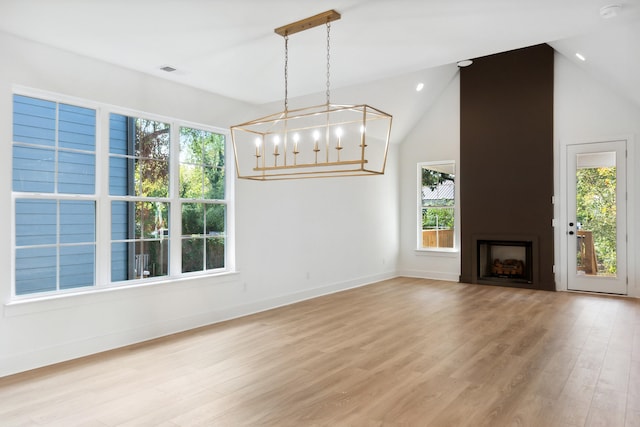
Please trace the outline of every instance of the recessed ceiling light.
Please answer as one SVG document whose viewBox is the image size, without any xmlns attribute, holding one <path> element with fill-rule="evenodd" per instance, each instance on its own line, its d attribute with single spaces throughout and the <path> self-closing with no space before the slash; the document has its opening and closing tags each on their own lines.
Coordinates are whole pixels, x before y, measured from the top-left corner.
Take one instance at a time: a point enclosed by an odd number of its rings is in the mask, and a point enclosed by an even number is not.
<svg viewBox="0 0 640 427">
<path fill-rule="evenodd" d="M 600 15 L 603 19 L 607 19 L 612 18 L 618 15 L 622 7 L 620 4 L 614 4 L 610 5 L 607 5 L 600 8 Z"/>
<path fill-rule="evenodd" d="M 169 65 L 165 65 L 165 66 L 160 67 L 160 69 L 166 72 L 173 72 L 177 70 L 176 68 Z"/>
<path fill-rule="evenodd" d="M 420 82 L 421 83 L 418 83 L 416 87 L 416 91 L 419 92 L 424 88 L 424 83 Z"/>
<path fill-rule="evenodd" d="M 462 61 L 458 61 L 457 64 L 458 67 L 465 67 L 469 66 L 474 62 L 471 60 L 460 60 Z"/>
<path fill-rule="evenodd" d="M 576 57 L 582 61 L 586 61 L 586 58 L 580 53 L 575 53 Z"/>
</svg>

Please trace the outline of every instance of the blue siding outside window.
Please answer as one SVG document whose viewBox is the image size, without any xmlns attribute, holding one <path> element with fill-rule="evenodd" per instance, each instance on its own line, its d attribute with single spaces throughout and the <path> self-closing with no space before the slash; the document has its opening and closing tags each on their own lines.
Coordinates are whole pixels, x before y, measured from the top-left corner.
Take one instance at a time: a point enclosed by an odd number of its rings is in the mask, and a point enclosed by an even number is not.
<svg viewBox="0 0 640 427">
<path fill-rule="evenodd" d="M 72 288 L 93 286 L 95 282 L 96 235 L 96 201 L 91 196 L 95 194 L 96 148 L 96 110 L 18 95 L 13 97 L 13 190 L 18 193 L 15 200 L 15 295 L 21 295 L 54 291 Z M 63 194 L 82 196 L 86 199 L 70 200 L 58 197 Z"/>
<path fill-rule="evenodd" d="M 111 258 L 111 282 L 125 281 L 129 279 L 129 269 L 130 245 L 123 241 L 129 238 L 129 219 L 130 215 L 127 202 L 111 202 L 111 214 L 112 240 L 119 240 L 119 243 L 112 243 Z M 110 117 L 109 136 L 109 153 L 125 156 L 130 154 L 128 132 L 128 116 L 111 113 Z M 109 195 L 122 196 L 128 195 L 129 177 L 130 173 L 129 169 L 130 159 L 123 157 L 116 157 L 110 156 L 109 163 Z"/>
<path fill-rule="evenodd" d="M 55 143 L 57 107 L 57 103 L 18 95 L 14 95 L 13 110 L 13 138 L 14 142 L 22 142 L 42 146 L 54 147 Z"/>
<path fill-rule="evenodd" d="M 125 116 L 116 114 L 110 114 L 110 122 L 109 137 L 110 153 L 113 154 L 125 156 L 129 154 L 128 141 L 128 133 L 127 128 L 129 119 Z M 129 175 L 128 166 L 130 161 L 128 158 L 111 156 L 109 162 L 109 191 L 111 195 L 123 196 L 128 194 L 128 179 Z"/>
<path fill-rule="evenodd" d="M 57 273 L 56 269 L 57 263 L 56 247 L 35 247 L 33 248 L 16 248 L 16 255 L 15 277 L 16 287 L 16 295 L 21 295 L 40 292 L 56 291 L 57 287 L 56 283 Z"/>
<path fill-rule="evenodd" d="M 16 228 L 15 232 L 16 238 L 16 246 L 51 245 L 55 245 L 57 241 L 57 202 L 54 200 L 30 199 L 18 199 L 15 204 L 16 220 Z"/>
<path fill-rule="evenodd" d="M 94 201 L 80 201 L 33 199 L 16 199 L 16 296 L 37 292 L 42 292 L 79 287 L 93 286 L 95 266 L 95 238 L 96 218 Z"/>
<path fill-rule="evenodd" d="M 13 146 L 13 187 L 14 191 L 47 193 L 53 193 L 55 184 L 55 151 L 52 149 L 18 146 Z"/>
<path fill-rule="evenodd" d="M 19 192 L 79 194 L 95 194 L 95 151 L 96 129 L 96 110 L 32 98 L 14 94 L 13 129 L 13 190 Z"/>
</svg>

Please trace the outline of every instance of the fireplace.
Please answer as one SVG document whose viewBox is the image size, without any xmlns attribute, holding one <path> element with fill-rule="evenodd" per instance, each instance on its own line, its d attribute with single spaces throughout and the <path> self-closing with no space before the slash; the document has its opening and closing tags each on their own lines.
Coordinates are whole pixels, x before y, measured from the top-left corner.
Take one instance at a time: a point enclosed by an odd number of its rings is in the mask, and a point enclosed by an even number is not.
<svg viewBox="0 0 640 427">
<path fill-rule="evenodd" d="M 460 69 L 460 166 L 459 170 L 460 230 L 460 282 L 536 289 L 555 290 L 554 255 L 554 155 L 554 51 L 549 45 L 539 45 L 474 59 L 473 66 Z M 502 255 L 500 251 L 515 245 L 519 253 Z M 489 256 L 489 248 L 478 244 L 478 240 L 493 242 Z M 491 273 L 491 265 L 497 257 L 501 261 Z M 526 246 L 518 242 L 532 242 L 528 255 Z M 482 250 L 485 258 L 482 262 L 478 262 Z"/>
<path fill-rule="evenodd" d="M 529 284 L 533 283 L 533 241 L 529 240 L 477 240 L 477 260 L 476 264 L 477 268 L 477 279 L 478 283 L 500 284 Z"/>
</svg>

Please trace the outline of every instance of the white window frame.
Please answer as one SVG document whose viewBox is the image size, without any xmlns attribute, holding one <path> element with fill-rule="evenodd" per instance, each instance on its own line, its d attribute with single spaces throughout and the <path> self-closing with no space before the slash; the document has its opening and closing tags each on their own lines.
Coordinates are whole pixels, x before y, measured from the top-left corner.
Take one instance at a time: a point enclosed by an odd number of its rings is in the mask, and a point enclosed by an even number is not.
<svg viewBox="0 0 640 427">
<path fill-rule="evenodd" d="M 441 161 L 429 161 L 417 163 L 416 180 L 416 204 L 417 208 L 416 225 L 416 251 L 420 252 L 443 253 L 455 253 L 459 252 L 459 224 L 458 193 L 458 176 L 456 172 L 456 160 L 443 160 Z M 454 183 L 455 187 L 454 202 L 454 244 L 453 248 L 423 247 L 422 244 L 422 192 L 422 170 L 426 167 L 437 165 L 452 165 L 455 178 Z"/>
</svg>

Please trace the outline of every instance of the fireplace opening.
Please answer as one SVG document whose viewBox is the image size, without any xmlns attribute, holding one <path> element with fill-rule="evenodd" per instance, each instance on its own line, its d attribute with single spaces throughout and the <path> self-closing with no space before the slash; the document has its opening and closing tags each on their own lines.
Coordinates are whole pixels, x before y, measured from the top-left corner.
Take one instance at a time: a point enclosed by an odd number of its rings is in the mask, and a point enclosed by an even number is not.
<svg viewBox="0 0 640 427">
<path fill-rule="evenodd" d="M 532 283 L 533 279 L 532 241 L 483 240 L 477 240 L 477 276 L 478 280 L 492 282 L 523 283 Z"/>
</svg>

